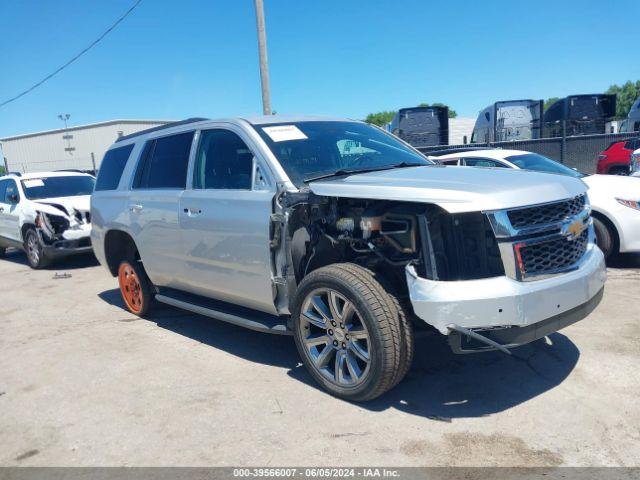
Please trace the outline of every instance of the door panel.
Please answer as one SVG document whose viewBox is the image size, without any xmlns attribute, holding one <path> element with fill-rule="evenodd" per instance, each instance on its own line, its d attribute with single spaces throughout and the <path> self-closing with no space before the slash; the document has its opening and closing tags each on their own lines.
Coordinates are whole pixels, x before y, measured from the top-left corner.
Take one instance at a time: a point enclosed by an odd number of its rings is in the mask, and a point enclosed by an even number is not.
<svg viewBox="0 0 640 480">
<path fill-rule="evenodd" d="M 153 283 L 159 286 L 176 287 L 180 272 L 183 267 L 179 219 L 180 197 L 185 188 L 190 154 L 195 132 L 190 131 L 157 138 L 148 141 L 143 151 L 136 172 L 128 206 L 131 228 L 146 271 Z"/>
<path fill-rule="evenodd" d="M 178 273 L 183 267 L 181 249 L 178 212 L 181 190 L 133 190 L 130 195 L 130 199 L 128 207 L 129 219 L 129 224 L 146 271 L 153 283 L 159 286 L 169 286 L 174 287 Z"/>
<path fill-rule="evenodd" d="M 0 186 L 0 236 L 20 242 L 22 241 L 20 229 L 19 214 L 19 207 L 18 203 L 13 203 L 9 201 L 9 196 L 13 194 L 20 195 L 15 181 L 11 179 L 6 181 L 6 185 Z"/>
<path fill-rule="evenodd" d="M 275 191 L 262 176 L 259 181 L 255 171 L 259 163 L 241 133 L 222 128 L 214 128 L 200 132 L 193 162 L 193 189 L 188 189 L 182 194 L 180 204 L 180 226 L 185 266 L 184 275 L 179 279 L 185 290 L 235 304 L 275 314 L 272 285 L 270 241 L 269 232 L 273 198 Z"/>
<path fill-rule="evenodd" d="M 182 235 L 186 274 L 181 280 L 185 289 L 198 294 L 271 313 L 276 313 L 273 298 L 269 241 L 269 223 L 272 210 L 271 204 L 274 193 L 269 191 L 198 190 L 188 190 L 183 193 L 180 204 L 180 227 Z"/>
</svg>

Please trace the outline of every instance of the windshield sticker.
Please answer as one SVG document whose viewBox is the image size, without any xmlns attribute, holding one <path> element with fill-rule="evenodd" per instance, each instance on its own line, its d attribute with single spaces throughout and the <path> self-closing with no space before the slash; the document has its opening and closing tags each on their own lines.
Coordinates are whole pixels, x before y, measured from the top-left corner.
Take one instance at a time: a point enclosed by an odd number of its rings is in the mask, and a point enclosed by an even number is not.
<svg viewBox="0 0 640 480">
<path fill-rule="evenodd" d="M 309 139 L 306 135 L 294 125 L 281 125 L 283 126 L 262 127 L 263 131 L 275 142 L 280 142 L 285 141 Z"/>
<path fill-rule="evenodd" d="M 25 180 L 24 179 L 23 184 L 25 188 L 30 188 L 43 187 L 45 182 L 41 179 L 31 179 L 29 180 Z"/>
</svg>

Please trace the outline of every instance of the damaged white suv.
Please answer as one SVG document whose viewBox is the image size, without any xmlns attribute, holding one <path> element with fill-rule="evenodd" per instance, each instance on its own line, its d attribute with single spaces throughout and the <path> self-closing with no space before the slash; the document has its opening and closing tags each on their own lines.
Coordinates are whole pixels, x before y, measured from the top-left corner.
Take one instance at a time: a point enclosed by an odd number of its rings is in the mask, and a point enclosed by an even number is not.
<svg viewBox="0 0 640 480">
<path fill-rule="evenodd" d="M 42 268 L 57 258 L 92 251 L 90 235 L 91 226 L 90 207 L 90 195 L 94 188 L 95 178 L 88 174 L 71 171 L 56 171 L 23 174 L 13 173 L 0 177 L 0 256 L 4 256 L 7 247 L 16 247 L 26 252 L 29 265 L 35 269 Z"/>
<path fill-rule="evenodd" d="M 293 335 L 300 357 L 314 379 L 332 394 L 355 401 L 371 400 L 399 383 L 412 363 L 414 329 L 435 328 L 458 354 L 495 349 L 506 351 L 554 332 L 587 316 L 601 300 L 606 275 L 602 253 L 596 246 L 585 184 L 576 178 L 512 170 L 454 169 L 436 165 L 395 137 L 362 122 L 334 119 L 271 116 L 254 118 L 216 120 L 191 119 L 120 138 L 105 155 L 92 199 L 92 239 L 96 256 L 118 280 L 128 310 L 144 317 L 155 300 L 259 331 Z"/>
</svg>

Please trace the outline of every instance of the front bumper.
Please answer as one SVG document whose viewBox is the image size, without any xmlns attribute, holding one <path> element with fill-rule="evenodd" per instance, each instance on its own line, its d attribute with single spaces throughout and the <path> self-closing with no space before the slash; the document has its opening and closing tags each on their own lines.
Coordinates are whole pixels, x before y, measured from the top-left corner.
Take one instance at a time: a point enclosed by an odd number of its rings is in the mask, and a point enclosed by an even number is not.
<svg viewBox="0 0 640 480">
<path fill-rule="evenodd" d="M 448 326 L 454 324 L 472 330 L 496 327 L 527 327 L 561 315 L 589 302 L 602 290 L 606 279 L 606 271 L 603 254 L 595 245 L 590 244 L 581 262 L 580 268 L 566 273 L 536 281 L 522 282 L 504 276 L 485 279 L 465 281 L 435 281 L 419 277 L 412 266 L 407 266 L 406 275 L 411 302 L 416 315 L 446 336 L 451 332 Z"/>
<path fill-rule="evenodd" d="M 507 349 L 526 344 L 545 337 L 585 318 L 598 306 L 603 297 L 604 287 L 598 293 L 587 302 L 568 311 L 537 323 L 522 327 L 502 327 L 483 330 L 475 330 L 475 332 Z M 473 353 L 495 349 L 485 343 L 476 340 L 456 331 L 452 331 L 448 336 L 448 342 L 453 352 L 459 354 Z"/>
<path fill-rule="evenodd" d="M 56 258 L 79 254 L 89 253 L 93 251 L 90 236 L 86 236 L 70 240 L 58 240 L 51 243 L 47 243 L 43 241 L 42 236 L 40 239 L 42 248 L 45 255 L 50 258 Z"/>
</svg>

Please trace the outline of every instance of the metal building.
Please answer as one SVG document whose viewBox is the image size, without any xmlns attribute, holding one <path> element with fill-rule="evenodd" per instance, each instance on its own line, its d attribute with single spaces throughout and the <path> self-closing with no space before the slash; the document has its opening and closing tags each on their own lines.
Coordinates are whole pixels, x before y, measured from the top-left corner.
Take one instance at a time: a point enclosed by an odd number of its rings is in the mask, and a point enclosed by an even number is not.
<svg viewBox="0 0 640 480">
<path fill-rule="evenodd" d="M 88 171 L 92 171 L 98 168 L 106 150 L 118 137 L 168 123 L 164 120 L 112 120 L 93 124 L 78 126 L 71 126 L 65 129 L 60 129 L 14 136 L 0 139 L 0 145 L 5 164 L 9 171 L 26 172 L 47 171 L 65 169 L 76 169 Z"/>
</svg>

